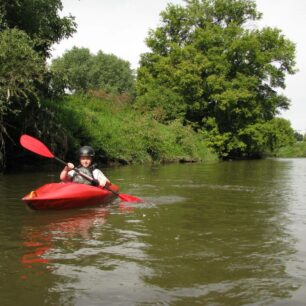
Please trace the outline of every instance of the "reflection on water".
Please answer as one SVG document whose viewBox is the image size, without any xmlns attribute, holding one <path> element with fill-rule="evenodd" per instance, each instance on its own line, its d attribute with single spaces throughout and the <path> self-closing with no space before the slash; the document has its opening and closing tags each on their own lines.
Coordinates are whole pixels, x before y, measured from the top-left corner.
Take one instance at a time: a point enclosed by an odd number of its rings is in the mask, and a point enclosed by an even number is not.
<svg viewBox="0 0 306 306">
<path fill-rule="evenodd" d="M 37 213 L 33 215 L 29 223 L 29 224 L 24 225 L 22 235 L 24 239 L 23 245 L 29 248 L 30 252 L 22 256 L 21 262 L 26 264 L 38 262 L 48 263 L 52 258 L 53 244 L 57 241 L 64 243 L 68 241 L 87 240 L 91 240 L 91 230 L 95 227 L 100 226 L 104 224 L 109 213 L 108 209 L 104 208 L 86 210 L 85 212 L 79 211 L 71 213 L 71 211 L 64 219 L 63 216 L 68 213 L 61 213 L 60 218 L 58 212 L 54 213 Z"/>
<path fill-rule="evenodd" d="M 56 212 L 29 212 L 19 200 L 24 194 L 36 187 L 54 179 L 52 173 L 48 178 L 40 173 L 0 176 L 0 232 L 2 261 L 0 265 L 0 305 L 22 305 L 30 303 L 36 305 L 303 305 L 306 298 L 306 246 L 306 212 L 305 208 L 306 192 L 306 159 L 291 160 L 274 160 L 146 167 L 128 167 L 109 169 L 107 175 L 120 185 L 124 193 L 134 194 L 146 200 L 142 205 L 116 204 L 112 206 Z"/>
</svg>

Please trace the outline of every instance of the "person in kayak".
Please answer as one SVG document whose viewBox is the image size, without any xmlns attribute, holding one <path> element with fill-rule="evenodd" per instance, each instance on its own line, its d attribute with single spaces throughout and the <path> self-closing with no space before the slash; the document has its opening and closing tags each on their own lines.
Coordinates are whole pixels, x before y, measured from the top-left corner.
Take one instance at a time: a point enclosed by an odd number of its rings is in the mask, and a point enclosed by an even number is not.
<svg viewBox="0 0 306 306">
<path fill-rule="evenodd" d="M 65 167 L 60 174 L 60 179 L 65 182 L 71 181 L 74 182 L 79 183 L 96 186 L 103 186 L 101 187 L 112 185 L 108 179 L 101 170 L 97 169 L 93 163 L 93 159 L 95 155 L 94 149 L 90 146 L 82 146 L 79 151 L 79 157 L 80 165 L 76 169 L 81 172 L 92 178 L 94 180 L 90 181 L 77 173 L 74 169 L 75 167 L 73 163 L 68 163 Z"/>
</svg>

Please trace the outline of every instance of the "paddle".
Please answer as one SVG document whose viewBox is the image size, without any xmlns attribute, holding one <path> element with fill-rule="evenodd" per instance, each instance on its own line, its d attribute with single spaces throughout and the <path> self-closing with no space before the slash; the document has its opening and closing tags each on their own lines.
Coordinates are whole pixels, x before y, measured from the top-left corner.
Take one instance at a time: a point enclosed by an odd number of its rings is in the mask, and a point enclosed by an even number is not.
<svg viewBox="0 0 306 306">
<path fill-rule="evenodd" d="M 26 149 L 41 156 L 49 158 L 53 158 L 59 162 L 68 167 L 68 163 L 53 155 L 53 154 L 46 146 L 46 145 L 37 139 L 31 136 L 25 134 L 20 137 L 20 144 Z M 111 192 L 120 198 L 122 201 L 127 202 L 142 202 L 144 201 L 140 199 L 134 196 L 133 196 L 126 194 L 120 194 L 116 192 L 110 188 L 106 186 L 105 186 L 101 188 L 103 188 Z M 93 182 L 93 178 L 83 173 L 76 168 L 73 170 L 75 171 L 80 175 L 86 179 Z"/>
</svg>

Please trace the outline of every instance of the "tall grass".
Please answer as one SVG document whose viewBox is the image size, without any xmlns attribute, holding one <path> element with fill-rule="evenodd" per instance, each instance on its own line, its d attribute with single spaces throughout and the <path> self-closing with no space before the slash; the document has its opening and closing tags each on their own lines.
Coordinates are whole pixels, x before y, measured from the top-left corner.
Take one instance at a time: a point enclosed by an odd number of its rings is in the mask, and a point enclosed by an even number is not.
<svg viewBox="0 0 306 306">
<path fill-rule="evenodd" d="M 114 100 L 103 100 L 91 97 L 72 95 L 58 101 L 45 101 L 45 104 L 51 109 L 56 112 L 58 120 L 67 134 L 69 147 L 68 153 L 72 157 L 79 146 L 89 144 L 93 146 L 97 152 L 98 156 L 108 162 L 135 163 L 158 162 L 195 161 L 205 161 L 217 159 L 216 155 L 206 148 L 202 136 L 196 133 L 189 127 L 183 126 L 179 121 L 175 121 L 168 125 L 161 124 L 151 118 L 150 114 L 144 115 L 140 115 L 137 111 L 133 110 L 131 104 L 126 104 L 118 103 Z"/>
</svg>

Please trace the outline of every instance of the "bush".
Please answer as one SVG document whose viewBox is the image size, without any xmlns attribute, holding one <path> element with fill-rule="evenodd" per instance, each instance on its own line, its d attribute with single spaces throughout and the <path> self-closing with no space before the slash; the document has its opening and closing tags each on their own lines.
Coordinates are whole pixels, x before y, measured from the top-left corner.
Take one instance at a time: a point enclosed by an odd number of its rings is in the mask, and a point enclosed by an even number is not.
<svg viewBox="0 0 306 306">
<path fill-rule="evenodd" d="M 67 132 L 69 148 L 68 154 L 70 158 L 75 158 L 74 153 L 80 145 L 90 144 L 96 149 L 98 158 L 103 161 L 111 162 L 132 163 L 159 162 L 190 161 L 200 161 L 216 159 L 216 156 L 207 149 L 201 135 L 196 133 L 189 127 L 183 126 L 179 121 L 175 121 L 167 125 L 162 124 L 151 118 L 150 114 L 145 114 L 141 115 L 126 104 L 116 103 L 112 100 L 102 100 L 94 97 L 71 95 L 59 101 L 45 101 L 46 105 L 58 113 L 58 119 Z"/>
<path fill-rule="evenodd" d="M 295 158 L 302 157 L 306 157 L 306 142 L 304 141 L 302 142 L 296 142 L 295 144 L 288 146 L 283 147 L 278 150 L 275 155 L 277 156 L 275 157 L 284 157 L 282 158 L 289 157 L 297 157 Z"/>
</svg>

